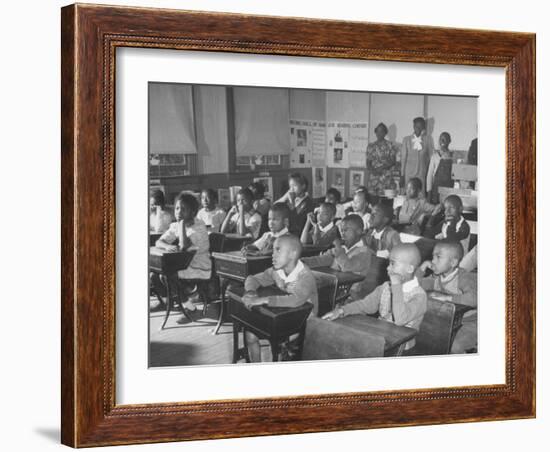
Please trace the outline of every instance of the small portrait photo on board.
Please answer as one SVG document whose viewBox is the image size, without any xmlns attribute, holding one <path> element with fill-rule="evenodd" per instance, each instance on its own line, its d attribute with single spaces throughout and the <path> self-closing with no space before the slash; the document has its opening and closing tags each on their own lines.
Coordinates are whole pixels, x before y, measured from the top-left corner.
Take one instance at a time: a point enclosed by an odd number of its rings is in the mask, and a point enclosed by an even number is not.
<svg viewBox="0 0 550 452">
<path fill-rule="evenodd" d="M 333 150 L 334 156 L 333 158 L 334 162 L 335 163 L 340 163 L 343 159 L 343 149 L 341 148 L 336 148 Z"/>
<path fill-rule="evenodd" d="M 364 185 L 364 175 L 363 171 L 355 171 L 351 170 L 350 173 L 350 193 L 354 193 L 356 189 L 361 186 Z"/>
<path fill-rule="evenodd" d="M 315 182 L 318 183 L 322 183 L 324 180 L 324 168 L 315 168 Z"/>
<path fill-rule="evenodd" d="M 306 147 L 307 145 L 307 133 L 306 129 L 297 129 L 297 146 L 300 147 Z"/>
<path fill-rule="evenodd" d="M 305 155 L 303 154 L 299 154 L 299 162 L 300 164 L 304 164 L 305 162 Z"/>
</svg>

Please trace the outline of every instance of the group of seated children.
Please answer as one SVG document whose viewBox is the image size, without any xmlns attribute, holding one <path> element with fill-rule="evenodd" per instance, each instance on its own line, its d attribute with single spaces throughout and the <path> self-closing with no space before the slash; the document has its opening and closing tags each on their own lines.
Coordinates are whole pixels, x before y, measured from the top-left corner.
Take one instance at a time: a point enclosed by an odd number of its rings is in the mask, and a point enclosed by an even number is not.
<svg viewBox="0 0 550 452">
<path fill-rule="evenodd" d="M 348 303 L 338 307 L 322 317 L 329 321 L 351 314 L 376 314 L 388 321 L 418 329 L 427 308 L 427 291 L 436 299 L 477 306 L 477 277 L 459 267 L 464 254 L 463 241 L 469 237 L 469 225 L 462 215 L 462 202 L 458 196 L 450 195 L 439 207 L 429 203 L 421 195 L 422 185 L 419 179 L 413 178 L 408 182 L 405 202 L 395 212 L 390 204 L 382 202 L 371 207 L 368 193 L 363 186 L 355 192 L 351 203 L 343 205 L 339 196 L 331 190 L 315 212 L 312 200 L 307 191 L 307 179 L 299 173 L 289 175 L 289 190 L 267 209 L 267 231 L 260 235 L 262 216 L 258 210 L 266 208 L 267 203 L 256 197 L 250 188 L 241 189 L 237 194 L 236 203 L 227 214 L 216 206 L 217 197 L 214 190 L 206 189 L 201 192 L 202 210 L 192 194 L 180 194 L 176 199 L 174 209 L 175 219 L 155 244 L 168 251 L 190 249 L 197 251 L 187 269 L 177 272 L 185 288 L 185 280 L 209 279 L 211 274 L 207 225 L 210 230 L 252 237 L 253 241 L 242 249 L 244 253 L 273 254 L 273 266 L 259 275 L 250 275 L 246 280 L 243 301 L 246 305 L 297 306 L 310 301 L 314 306 L 312 315 L 317 315 L 317 287 L 310 269 L 325 267 L 344 272 L 352 272 L 366 276 L 374 256 L 390 260 L 387 268 L 389 280 L 372 290 L 360 282 L 352 286 Z M 422 263 L 419 248 L 411 243 L 401 243 L 399 234 L 392 226 L 395 216 L 397 224 L 409 232 L 439 240 L 434 249 L 432 260 Z M 452 351 L 460 354 L 477 348 L 476 310 L 465 318 L 464 325 L 456 336 Z M 247 332 L 248 349 L 252 361 L 260 360 L 260 348 L 257 336 Z M 256 289 L 273 284 L 288 294 L 283 296 L 258 297 Z M 319 255 L 301 259 L 302 247 L 309 244 L 328 248 Z M 183 307 L 192 311 L 197 308 L 186 298 Z M 415 345 L 412 339 L 404 348 L 409 349 Z M 150 205 L 161 205 L 156 197 Z"/>
</svg>

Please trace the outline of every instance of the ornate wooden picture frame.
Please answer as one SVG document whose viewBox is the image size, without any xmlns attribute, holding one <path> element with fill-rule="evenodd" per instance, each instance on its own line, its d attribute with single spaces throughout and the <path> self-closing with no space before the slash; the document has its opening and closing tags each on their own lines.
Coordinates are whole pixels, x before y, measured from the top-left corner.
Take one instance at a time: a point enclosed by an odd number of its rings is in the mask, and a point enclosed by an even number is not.
<svg viewBox="0 0 550 452">
<path fill-rule="evenodd" d="M 83 5 L 71 5 L 62 9 L 62 407 L 62 443 L 76 447 L 187 440 L 491 420 L 535 417 L 535 38 L 534 34 L 225 14 L 167 10 Z M 500 385 L 318 395 L 308 396 L 119 406 L 115 402 L 115 129 L 115 50 L 121 47 L 135 47 L 406 62 L 471 65 L 506 68 L 506 382 Z"/>
</svg>

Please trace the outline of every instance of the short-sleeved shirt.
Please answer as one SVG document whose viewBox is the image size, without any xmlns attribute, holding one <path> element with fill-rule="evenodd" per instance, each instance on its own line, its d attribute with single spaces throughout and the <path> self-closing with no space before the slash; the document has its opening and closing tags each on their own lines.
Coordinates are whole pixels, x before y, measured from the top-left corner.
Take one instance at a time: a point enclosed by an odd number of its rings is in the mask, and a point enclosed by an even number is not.
<svg viewBox="0 0 550 452">
<path fill-rule="evenodd" d="M 222 209 L 218 207 L 210 211 L 203 207 L 198 211 L 197 218 L 204 222 L 206 226 L 211 228 L 211 232 L 219 232 L 221 226 L 226 215 L 226 212 Z"/>
<path fill-rule="evenodd" d="M 209 279 L 211 276 L 211 261 L 209 251 L 209 239 L 207 230 L 205 224 L 200 220 L 196 218 L 193 225 L 187 226 L 185 230 L 187 236 L 191 242 L 191 246 L 187 249 L 195 251 L 195 255 L 186 269 L 178 270 L 178 278 L 183 279 Z M 179 240 L 178 235 L 178 222 L 173 222 L 165 233 L 158 239 L 170 244 L 176 243 Z"/>
<path fill-rule="evenodd" d="M 160 233 L 164 233 L 170 227 L 170 223 L 174 221 L 173 215 L 169 212 L 165 210 L 162 210 L 158 213 L 150 213 L 150 219 L 149 226 L 151 232 Z"/>
<path fill-rule="evenodd" d="M 253 215 L 248 212 L 244 213 L 245 226 L 251 231 L 245 235 L 250 236 L 255 239 L 257 239 L 259 235 L 262 220 L 260 215 L 254 211 Z M 237 211 L 236 213 L 232 214 L 228 221 L 229 230 L 225 232 L 237 232 L 237 226 L 240 220 L 240 215 Z"/>
</svg>

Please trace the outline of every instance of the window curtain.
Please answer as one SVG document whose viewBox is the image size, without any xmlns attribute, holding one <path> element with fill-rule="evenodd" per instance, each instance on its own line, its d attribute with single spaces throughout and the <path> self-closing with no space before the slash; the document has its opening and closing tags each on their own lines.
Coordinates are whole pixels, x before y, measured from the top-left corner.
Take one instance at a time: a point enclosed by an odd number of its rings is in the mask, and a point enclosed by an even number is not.
<svg viewBox="0 0 550 452">
<path fill-rule="evenodd" d="M 151 154 L 168 153 L 197 154 L 194 124 L 193 101 L 192 87 L 190 85 L 157 83 L 149 83 L 149 148 Z"/>
<path fill-rule="evenodd" d="M 277 154 L 288 154 L 290 148 L 289 125 L 289 90 L 281 88 L 240 88 L 234 88 L 235 133 L 236 145 L 236 156 L 270 155 Z"/>
</svg>

